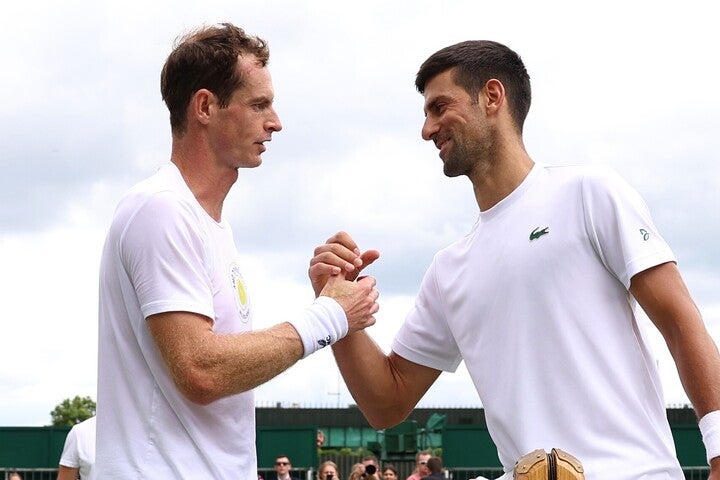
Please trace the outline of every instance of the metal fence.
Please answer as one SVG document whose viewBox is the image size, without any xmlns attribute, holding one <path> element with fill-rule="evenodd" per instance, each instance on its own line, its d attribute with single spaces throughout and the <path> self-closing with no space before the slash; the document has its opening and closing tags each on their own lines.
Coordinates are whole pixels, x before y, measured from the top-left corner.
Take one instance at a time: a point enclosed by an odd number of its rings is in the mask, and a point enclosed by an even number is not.
<svg viewBox="0 0 720 480">
<path fill-rule="evenodd" d="M 480 477 L 484 477 L 489 480 L 495 480 L 501 477 L 503 473 L 502 468 L 488 468 L 479 467 L 475 468 L 447 468 L 446 478 L 453 480 L 471 480 Z M 0 480 L 7 480 L 11 472 L 18 472 L 24 480 L 55 480 L 57 475 L 57 469 L 47 468 L 24 469 L 6 468 L 0 467 Z M 333 458 L 325 458 L 335 462 L 338 466 L 341 479 L 348 479 L 351 466 L 359 461 L 360 457 L 344 455 Z M 683 467 L 685 480 L 707 480 L 710 471 L 709 467 Z M 317 470 L 311 468 L 293 470 L 293 475 L 303 480 L 315 480 Z M 393 462 L 398 469 L 400 479 L 406 478 L 412 471 L 413 463 L 407 462 Z M 274 473 L 273 469 L 259 469 L 259 475 L 265 478 Z"/>
<path fill-rule="evenodd" d="M 6 468 L 0 467 L 0 480 L 7 480 L 12 472 L 16 472 L 20 474 L 23 480 L 56 480 L 57 474 L 57 468 L 35 468 L 31 469 L 11 468 Z"/>
</svg>

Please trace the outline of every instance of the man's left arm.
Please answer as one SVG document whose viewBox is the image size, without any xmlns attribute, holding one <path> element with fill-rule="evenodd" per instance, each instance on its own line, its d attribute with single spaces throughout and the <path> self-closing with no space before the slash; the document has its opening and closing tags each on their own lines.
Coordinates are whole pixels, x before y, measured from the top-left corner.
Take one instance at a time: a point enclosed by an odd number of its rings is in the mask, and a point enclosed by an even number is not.
<svg viewBox="0 0 720 480">
<path fill-rule="evenodd" d="M 700 313 L 691 296 L 674 262 L 669 262 L 648 269 L 633 276 L 631 281 L 630 292 L 662 334 L 675 361 L 681 382 L 699 418 L 711 413 L 715 431 L 713 437 L 720 441 L 720 379 L 720 354 L 716 345 L 706 329 Z M 711 473 L 709 479 L 720 480 L 720 451 L 716 451 L 717 455 L 711 460 Z M 705 444 L 707 448 L 720 450 L 720 444 L 713 441 L 714 446 Z"/>
</svg>

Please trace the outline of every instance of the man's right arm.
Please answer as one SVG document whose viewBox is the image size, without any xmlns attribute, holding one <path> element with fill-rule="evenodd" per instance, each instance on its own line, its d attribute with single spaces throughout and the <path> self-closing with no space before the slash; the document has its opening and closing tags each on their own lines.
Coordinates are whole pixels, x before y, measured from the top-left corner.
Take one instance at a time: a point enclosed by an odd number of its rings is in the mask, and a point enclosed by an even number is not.
<svg viewBox="0 0 720 480">
<path fill-rule="evenodd" d="M 372 427 L 378 430 L 391 427 L 405 420 L 415 406 L 442 372 L 410 361 L 392 352 L 387 356 L 365 331 L 358 331 L 333 344 L 332 348 L 337 363 L 344 380 L 356 403 Z"/>
<path fill-rule="evenodd" d="M 208 404 L 220 398 L 250 390 L 262 384 L 286 370 L 304 356 L 304 350 L 300 335 L 291 323 L 282 323 L 267 329 L 238 334 L 218 335 L 213 331 L 210 319 L 202 315 L 189 312 L 166 312 L 149 316 L 147 320 L 148 327 L 177 387 L 186 398 L 198 404 Z M 375 280 L 370 276 L 358 282 L 350 282 L 337 277 L 326 285 L 322 293 L 336 301 L 346 316 L 350 333 L 375 323 L 373 315 L 377 310 Z"/>
<path fill-rule="evenodd" d="M 381 429 L 396 425 L 404 420 L 442 372 L 410 361 L 392 352 L 387 356 L 364 330 L 349 334 L 332 346 L 336 361 L 350 392 L 369 423 L 376 429 Z M 379 258 L 379 252 L 371 250 L 361 253 L 353 239 L 346 232 L 339 232 L 315 249 L 315 254 L 310 263 L 309 276 L 317 295 L 333 275 L 341 275 L 350 280 L 357 278 L 361 270 Z"/>
</svg>

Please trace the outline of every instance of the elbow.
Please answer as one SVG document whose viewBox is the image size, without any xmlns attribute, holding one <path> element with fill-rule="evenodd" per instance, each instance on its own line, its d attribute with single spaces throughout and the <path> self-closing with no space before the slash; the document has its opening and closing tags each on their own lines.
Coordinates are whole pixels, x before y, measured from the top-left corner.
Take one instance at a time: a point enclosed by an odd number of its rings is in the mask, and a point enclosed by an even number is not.
<svg viewBox="0 0 720 480">
<path fill-rule="evenodd" d="M 367 420 L 371 427 L 376 430 L 381 430 L 393 427 L 401 422 L 395 422 L 382 418 L 377 417 L 369 418 L 368 416 Z"/>
<path fill-rule="evenodd" d="M 406 411 L 399 407 L 394 407 L 372 412 L 363 412 L 368 422 L 374 429 L 379 430 L 393 427 L 404 421 L 409 415 L 410 411 Z"/>
<path fill-rule="evenodd" d="M 187 400 L 198 405 L 205 406 L 219 399 L 223 396 L 220 392 L 220 387 L 218 381 L 210 373 L 197 370 L 193 370 L 184 373 L 181 378 L 176 378 L 175 383 L 178 389 Z"/>
</svg>

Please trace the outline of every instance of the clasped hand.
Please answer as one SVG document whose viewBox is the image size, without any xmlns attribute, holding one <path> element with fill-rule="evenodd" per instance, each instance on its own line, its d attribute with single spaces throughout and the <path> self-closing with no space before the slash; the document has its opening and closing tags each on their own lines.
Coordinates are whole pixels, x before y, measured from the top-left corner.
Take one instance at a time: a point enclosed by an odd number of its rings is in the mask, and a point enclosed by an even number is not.
<svg viewBox="0 0 720 480">
<path fill-rule="evenodd" d="M 311 260 L 308 273 L 316 296 L 327 296 L 337 301 L 345 312 L 348 320 L 349 333 L 363 329 L 375 323 L 374 314 L 380 309 L 377 300 L 380 294 L 376 287 L 376 280 L 371 276 L 359 277 L 359 273 L 366 267 L 378 259 L 380 255 L 378 251 L 371 250 L 361 253 L 357 245 L 351 237 L 345 232 L 339 232 L 315 249 L 314 256 Z"/>
</svg>

